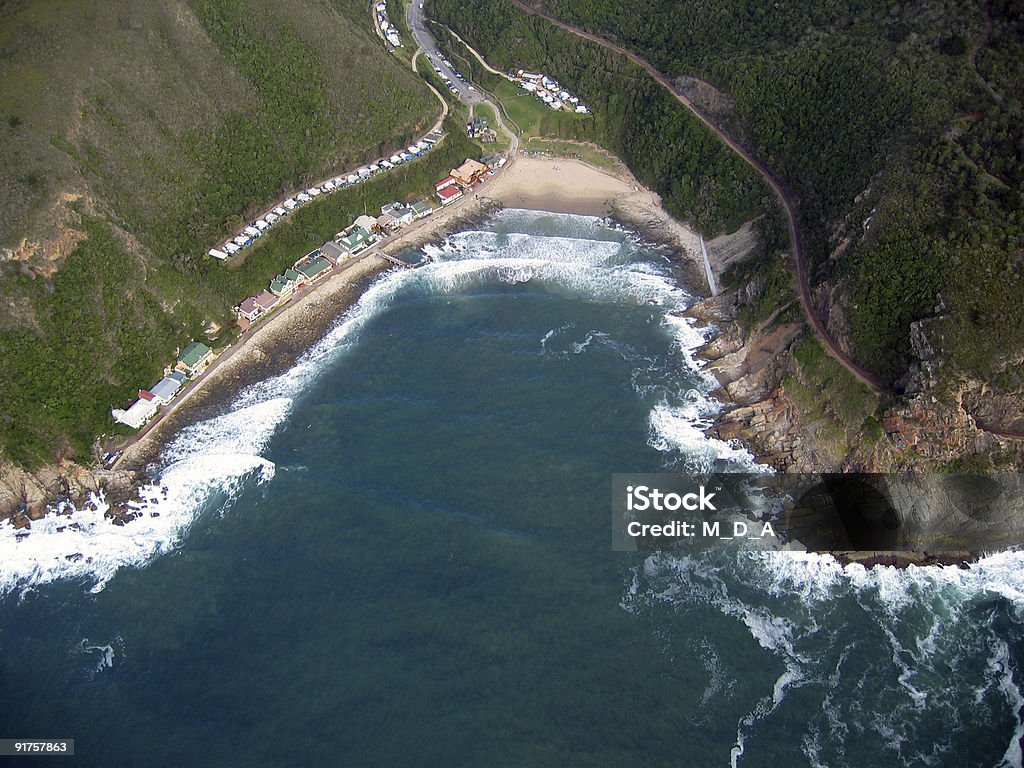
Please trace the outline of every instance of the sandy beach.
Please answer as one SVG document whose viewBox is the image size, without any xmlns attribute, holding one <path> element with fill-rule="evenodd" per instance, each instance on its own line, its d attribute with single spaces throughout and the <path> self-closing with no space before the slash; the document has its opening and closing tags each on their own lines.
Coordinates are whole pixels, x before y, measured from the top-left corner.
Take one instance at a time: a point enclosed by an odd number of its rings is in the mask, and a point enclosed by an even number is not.
<svg viewBox="0 0 1024 768">
<path fill-rule="evenodd" d="M 672 246 L 679 254 L 689 273 L 702 280 L 699 235 L 664 212 L 658 195 L 642 186 L 624 170 L 614 175 L 572 159 L 520 157 L 470 195 L 373 247 L 325 280 L 296 294 L 290 302 L 248 331 L 219 357 L 207 373 L 191 385 L 158 420 L 125 447 L 116 467 L 140 470 L 157 459 L 162 446 L 176 431 L 211 415 L 220 404 L 232 398 L 243 386 L 287 370 L 347 310 L 377 274 L 396 267 L 383 258 L 443 237 L 463 223 L 501 206 L 598 216 L 611 216 L 641 231 L 647 237 Z"/>
<path fill-rule="evenodd" d="M 698 268 L 695 272 L 703 280 L 703 264 L 700 253 L 700 239 L 698 233 L 670 216 L 662 207 L 660 196 L 643 186 L 624 168 L 612 174 L 573 159 L 537 157 L 520 157 L 505 174 L 495 179 L 490 187 L 486 186 L 479 192 L 504 206 L 606 217 L 611 216 L 639 230 L 647 237 L 670 245 Z"/>
</svg>

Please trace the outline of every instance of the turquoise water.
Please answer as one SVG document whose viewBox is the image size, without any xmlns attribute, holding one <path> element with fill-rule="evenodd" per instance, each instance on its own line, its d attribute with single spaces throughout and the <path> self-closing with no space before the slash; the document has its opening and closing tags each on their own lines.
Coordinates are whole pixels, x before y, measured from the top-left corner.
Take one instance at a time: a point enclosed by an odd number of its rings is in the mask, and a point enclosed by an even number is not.
<svg viewBox="0 0 1024 768">
<path fill-rule="evenodd" d="M 1002 555 L 970 570 L 844 570 L 816 556 L 714 550 L 692 558 L 624 554 L 611 551 L 611 473 L 750 467 L 746 451 L 702 437 L 717 408 L 690 354 L 702 336 L 670 313 L 692 302 L 666 253 L 596 218 L 509 211 L 410 257 L 429 264 L 384 276 L 294 370 L 250 388 L 220 416 L 186 430 L 162 456 L 161 481 L 133 539 L 89 528 L 73 543 L 94 560 L 66 560 L 56 532 L 41 530 L 6 546 L 0 621 L 0 737 L 76 738 L 76 765 L 760 766 L 1019 765 L 1024 580 L 1019 555 Z"/>
</svg>

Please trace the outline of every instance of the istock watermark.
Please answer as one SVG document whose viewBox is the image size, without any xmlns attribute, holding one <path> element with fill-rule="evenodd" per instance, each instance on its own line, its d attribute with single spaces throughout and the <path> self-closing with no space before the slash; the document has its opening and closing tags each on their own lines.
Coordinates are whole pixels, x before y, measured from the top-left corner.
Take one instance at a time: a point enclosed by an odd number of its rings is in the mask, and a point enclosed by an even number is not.
<svg viewBox="0 0 1024 768">
<path fill-rule="evenodd" d="M 613 548 L 622 551 L 690 550 L 714 546 L 800 549 L 819 552 L 921 552 L 930 554 L 991 552 L 1024 546 L 1024 474 L 917 474 L 913 475 L 854 473 L 818 474 L 613 474 Z"/>
<path fill-rule="evenodd" d="M 776 538 L 771 519 L 754 519 L 755 504 L 745 487 L 746 475 L 692 476 L 673 474 L 655 475 L 615 475 L 613 481 L 613 548 L 623 551 L 654 551 L 674 548 L 680 545 L 703 548 L 714 544 L 746 539 L 761 541 Z"/>
</svg>

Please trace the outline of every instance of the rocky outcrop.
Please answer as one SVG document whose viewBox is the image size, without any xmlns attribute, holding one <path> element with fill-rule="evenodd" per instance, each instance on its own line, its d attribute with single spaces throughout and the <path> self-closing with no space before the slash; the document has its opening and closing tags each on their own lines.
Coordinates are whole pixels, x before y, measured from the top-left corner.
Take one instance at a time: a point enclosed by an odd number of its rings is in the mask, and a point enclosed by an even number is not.
<svg viewBox="0 0 1024 768">
<path fill-rule="evenodd" d="M 135 488 L 138 478 L 134 471 L 125 470 L 88 469 L 68 460 L 56 465 L 49 465 L 30 471 L 7 462 L 0 461 L 0 520 L 7 518 L 14 520 L 16 526 L 27 527 L 22 520 L 31 521 L 45 514 L 49 506 L 66 500 L 77 506 L 85 503 L 91 494 L 103 491 L 109 499 L 123 499 L 129 497 Z"/>
<path fill-rule="evenodd" d="M 760 462 L 770 465 L 778 471 L 810 471 L 815 465 L 814 456 L 806 450 L 806 442 L 795 408 L 786 396 L 781 380 L 791 367 L 789 348 L 805 330 L 801 322 L 779 321 L 777 313 L 754 329 L 745 332 L 735 321 L 739 307 L 757 296 L 757 288 L 749 285 L 736 294 L 725 294 L 698 302 L 685 313 L 699 321 L 714 323 L 721 330 L 699 353 L 708 362 L 706 369 L 717 378 L 721 386 L 713 394 L 731 406 L 708 431 L 709 435 L 725 441 L 739 440 L 749 447 Z"/>
<path fill-rule="evenodd" d="M 744 406 L 737 407 L 725 413 L 709 434 L 726 441 L 740 440 L 752 448 L 759 463 L 767 464 L 780 472 L 813 471 L 813 458 L 804 451 L 805 441 L 791 403 L 787 400 L 782 388 L 775 389 L 765 398 Z"/>
</svg>

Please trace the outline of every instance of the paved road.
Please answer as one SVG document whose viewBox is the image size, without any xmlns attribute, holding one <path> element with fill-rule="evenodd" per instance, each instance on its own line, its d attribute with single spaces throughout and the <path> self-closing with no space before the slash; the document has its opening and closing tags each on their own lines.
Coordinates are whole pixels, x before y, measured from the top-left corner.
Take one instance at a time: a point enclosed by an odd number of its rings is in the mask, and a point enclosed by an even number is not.
<svg viewBox="0 0 1024 768">
<path fill-rule="evenodd" d="M 641 67 L 688 109 L 705 125 L 761 175 L 782 205 L 787 219 L 790 237 L 794 249 L 800 297 L 804 312 L 815 332 L 832 357 L 860 381 L 876 393 L 888 390 L 887 383 L 877 376 L 863 369 L 848 356 L 830 336 L 813 306 L 810 291 L 805 250 L 793 200 L 763 162 L 751 154 L 731 136 L 715 124 L 683 94 L 673 85 L 669 79 L 645 60 L 629 50 L 560 20 L 545 12 L 532 8 L 521 0 L 511 0 L 519 9 L 528 14 L 540 16 L 564 30 L 622 55 Z"/>
<path fill-rule="evenodd" d="M 452 69 L 443 62 L 441 53 L 435 40 L 426 27 L 426 19 L 419 0 L 413 0 L 406 5 L 406 15 L 408 26 L 417 44 L 423 52 L 427 54 L 430 66 L 439 68 L 444 76 L 448 77 L 458 91 L 457 97 L 469 106 L 488 101 L 477 89 L 470 90 L 468 86 L 460 81 Z"/>
<path fill-rule="evenodd" d="M 460 100 L 471 107 L 481 104 L 487 104 L 492 110 L 498 123 L 498 127 L 510 138 L 511 142 L 507 155 L 508 164 L 514 163 L 517 156 L 520 142 L 517 132 L 509 128 L 503 118 L 501 108 L 475 87 L 471 90 L 469 86 L 461 82 L 452 69 L 443 62 L 441 53 L 434 38 L 427 28 L 426 19 L 420 2 L 413 0 L 406 4 L 406 15 L 408 27 L 421 51 L 427 55 L 431 66 L 435 66 L 441 70 L 442 74 L 448 77 L 457 89 L 457 95 Z M 474 51 L 483 66 L 492 71 L 497 71 L 492 68 Z"/>
</svg>

